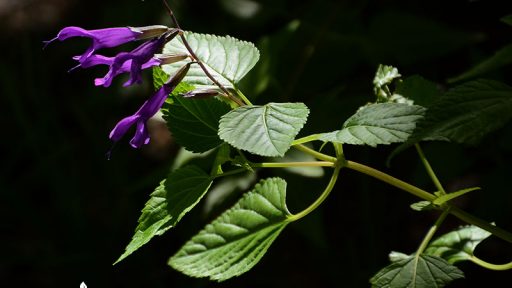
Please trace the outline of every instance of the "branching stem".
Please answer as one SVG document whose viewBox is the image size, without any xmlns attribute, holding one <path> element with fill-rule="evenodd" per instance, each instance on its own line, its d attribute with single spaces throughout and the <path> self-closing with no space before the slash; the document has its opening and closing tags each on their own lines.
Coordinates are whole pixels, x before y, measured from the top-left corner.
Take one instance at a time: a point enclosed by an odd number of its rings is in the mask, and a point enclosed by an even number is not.
<svg viewBox="0 0 512 288">
<path fill-rule="evenodd" d="M 434 172 L 431 166 L 425 156 L 419 144 L 418 143 L 414 145 L 424 166 L 427 171 L 427 172 L 434 184 L 438 190 L 442 195 L 446 194 L 446 193 L 442 185 L 437 177 Z"/>
</svg>

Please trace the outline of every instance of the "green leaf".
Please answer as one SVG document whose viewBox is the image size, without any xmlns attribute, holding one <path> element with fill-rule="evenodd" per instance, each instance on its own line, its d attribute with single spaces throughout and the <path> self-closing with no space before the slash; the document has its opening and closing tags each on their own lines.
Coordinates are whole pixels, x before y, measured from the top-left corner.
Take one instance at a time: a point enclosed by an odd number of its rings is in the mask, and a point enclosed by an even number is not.
<svg viewBox="0 0 512 288">
<path fill-rule="evenodd" d="M 390 288 L 430 288 L 434 287 L 439 288 L 443 287 L 456 279 L 464 278 L 463 272 L 456 267 L 450 264 L 445 260 L 441 258 L 427 255 L 420 255 L 417 257 L 410 257 L 394 262 L 381 270 L 374 276 L 370 280 L 372 287 L 377 288 L 383 287 Z"/>
<path fill-rule="evenodd" d="M 237 276 L 250 270 L 261 258 L 278 235 L 288 223 L 287 219 L 290 214 L 286 206 L 286 182 L 279 178 L 272 178 L 261 181 L 252 191 L 245 194 L 243 198 L 233 207 L 225 212 L 185 244 L 169 261 L 169 265 L 187 275 L 195 277 L 208 277 L 213 280 L 222 281 Z"/>
<path fill-rule="evenodd" d="M 223 116 L 220 121 L 219 128 L 219 137 L 236 148 L 248 151 L 252 153 L 264 156 L 283 156 L 290 146 L 295 137 L 306 122 L 310 110 L 302 103 L 269 103 L 263 106 L 243 106 L 231 111 Z"/>
<path fill-rule="evenodd" d="M 434 200 L 432 203 L 439 206 L 448 201 L 461 196 L 465 194 L 476 190 L 480 190 L 482 188 L 478 187 L 471 187 L 473 188 L 469 188 L 460 190 L 446 194 L 440 196 L 435 199 Z"/>
<path fill-rule="evenodd" d="M 482 137 L 502 126 L 512 118 L 512 87 L 496 81 L 488 80 L 475 80 L 456 87 L 450 90 L 429 108 L 423 120 L 418 123 L 417 128 L 406 145 L 409 146 L 421 140 L 438 140 L 451 141 L 459 143 L 475 144 L 479 142 Z"/>
<path fill-rule="evenodd" d="M 327 142 L 331 142 L 358 145 L 368 145 L 374 147 L 379 144 L 388 144 L 406 141 L 416 127 L 416 122 L 424 116 L 425 108 L 418 106 L 405 104 L 391 103 L 378 103 L 368 105 L 363 107 L 343 124 L 343 129 L 329 133 L 319 134 L 319 139 Z"/>
<path fill-rule="evenodd" d="M 408 255 L 404 253 L 395 251 L 391 251 L 388 256 L 390 262 L 395 262 L 407 259 L 413 256 L 409 255 Z"/>
<path fill-rule="evenodd" d="M 512 63 L 512 43 L 502 48 L 493 55 L 467 71 L 455 77 L 448 79 L 448 82 L 451 83 L 462 81 L 481 76 L 487 73 Z"/>
<path fill-rule="evenodd" d="M 115 263 L 119 262 L 148 242 L 155 236 L 161 235 L 180 221 L 183 216 L 195 206 L 207 191 L 212 182 L 210 176 L 195 166 L 188 166 L 179 169 L 169 174 L 168 178 L 160 183 L 160 184 L 152 194 L 150 200 L 146 203 L 138 222 L 136 229 L 131 241 L 125 249 L 125 251 Z"/>
<path fill-rule="evenodd" d="M 410 205 L 410 208 L 416 211 L 426 211 L 431 210 L 435 208 L 432 203 L 431 201 L 418 201 L 420 202 L 416 202 Z"/>
<path fill-rule="evenodd" d="M 378 89 L 379 88 L 383 87 L 385 85 L 391 84 L 393 80 L 401 77 L 396 67 L 379 64 L 377 71 L 373 80 L 374 87 Z"/>
<path fill-rule="evenodd" d="M 203 63 L 214 78 L 227 88 L 232 88 L 234 84 L 240 80 L 252 69 L 259 59 L 259 50 L 251 43 L 239 40 L 229 36 L 223 37 L 213 35 L 185 32 L 184 36 L 189 43 L 192 50 Z M 198 87 L 214 87 L 213 82 L 204 74 L 199 65 L 192 65 L 187 75 L 183 81 L 194 85 Z M 187 54 L 188 52 L 186 48 L 183 44 L 180 37 L 164 45 L 163 53 Z M 170 75 L 174 74 L 176 70 L 183 66 L 188 60 L 184 60 L 175 63 L 162 66 L 163 70 Z"/>
<path fill-rule="evenodd" d="M 425 107 L 429 106 L 434 102 L 441 96 L 441 91 L 437 88 L 436 84 L 418 75 L 414 75 L 405 79 L 401 82 L 397 84 L 397 88 L 394 92 L 414 101 L 412 103 Z"/>
<path fill-rule="evenodd" d="M 452 264 L 462 261 L 470 260 L 473 256 L 474 250 L 479 243 L 489 237 L 491 233 L 478 227 L 472 225 L 468 225 L 443 235 L 431 242 L 424 252 L 426 254 L 443 258 Z"/>
<path fill-rule="evenodd" d="M 168 80 L 169 76 L 169 75 L 164 72 L 160 66 L 154 66 L 152 70 L 153 80 L 153 84 L 156 91 L 158 89 Z"/>
<path fill-rule="evenodd" d="M 230 110 L 229 106 L 215 98 L 202 99 L 198 100 L 194 99 L 189 99 L 179 96 L 172 97 L 172 103 L 166 105 L 163 110 L 165 119 L 170 130 L 177 143 L 181 145 L 191 152 L 204 152 L 216 147 L 222 143 L 217 134 L 219 121 L 222 116 Z"/>
</svg>

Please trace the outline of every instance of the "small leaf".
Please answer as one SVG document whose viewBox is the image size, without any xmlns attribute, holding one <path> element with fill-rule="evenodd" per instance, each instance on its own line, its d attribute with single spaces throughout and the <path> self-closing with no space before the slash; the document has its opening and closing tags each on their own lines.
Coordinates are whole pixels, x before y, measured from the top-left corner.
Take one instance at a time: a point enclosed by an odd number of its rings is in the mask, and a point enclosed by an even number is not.
<svg viewBox="0 0 512 288">
<path fill-rule="evenodd" d="M 389 144 L 397 142 L 405 142 L 416 127 L 416 122 L 423 117 L 426 109 L 420 106 L 394 103 L 379 103 L 377 104 L 371 104 L 362 108 L 355 114 L 348 119 L 343 125 L 343 129 L 329 133 L 319 134 L 319 139 L 324 141 L 357 145 L 368 145 L 374 147 L 379 144 Z"/>
<path fill-rule="evenodd" d="M 414 104 L 426 107 L 430 106 L 434 102 L 441 96 L 441 91 L 437 88 L 436 84 L 418 75 L 414 75 L 405 79 L 401 82 L 397 84 L 397 88 L 395 93 L 399 94 L 413 101 Z"/>
<path fill-rule="evenodd" d="M 292 142 L 307 120 L 309 112 L 308 108 L 302 103 L 269 103 L 263 106 L 243 106 L 231 111 L 223 116 L 220 121 L 219 128 L 219 137 L 236 148 L 248 151 L 252 153 L 264 156 L 283 156 L 290 147 Z"/>
<path fill-rule="evenodd" d="M 395 251 L 391 251 L 388 256 L 390 262 L 395 262 L 407 259 L 413 256 L 410 255 L 407 255 L 407 254 Z"/>
<path fill-rule="evenodd" d="M 470 260 L 472 257 L 476 246 L 482 241 L 489 237 L 491 233 L 476 226 L 468 225 L 443 235 L 431 242 L 424 252 L 425 254 L 444 258 L 446 260 L 451 264 L 462 261 Z"/>
<path fill-rule="evenodd" d="M 452 78 L 448 79 L 448 82 L 451 83 L 462 81 L 481 76 L 487 73 L 512 63 L 512 44 L 504 47 L 499 50 L 492 56 L 488 58 L 462 74 Z"/>
<path fill-rule="evenodd" d="M 153 78 L 153 83 L 155 90 L 159 89 L 168 79 L 169 77 L 169 75 L 164 72 L 160 66 L 156 66 L 152 68 Z"/>
<path fill-rule="evenodd" d="M 381 270 L 374 276 L 370 280 L 372 287 L 377 288 L 383 287 L 390 288 L 408 288 L 412 287 L 417 288 L 440 288 L 459 278 L 464 278 L 463 272 L 456 267 L 450 264 L 441 258 L 427 255 L 420 255 L 417 257 L 410 257 L 394 262 Z"/>
<path fill-rule="evenodd" d="M 204 63 L 207 69 L 217 81 L 227 88 L 232 88 L 234 84 L 241 80 L 254 66 L 257 62 L 259 58 L 259 50 L 251 43 L 239 40 L 229 36 L 223 37 L 213 35 L 185 32 L 184 36 L 189 43 L 191 48 L 199 59 Z M 199 65 L 193 65 L 184 80 L 186 82 L 194 85 L 198 87 L 214 87 L 214 83 L 209 79 L 201 69 Z M 182 38 L 178 38 L 173 41 L 169 42 L 164 48 L 163 52 L 171 54 L 182 54 L 188 52 L 181 39 Z M 161 66 L 167 74 L 171 75 L 185 63 L 183 60 L 175 63 Z"/>
<path fill-rule="evenodd" d="M 418 201 L 420 202 L 416 202 L 410 205 L 410 208 L 416 211 L 426 211 L 434 209 L 436 207 L 429 201 Z"/>
<path fill-rule="evenodd" d="M 212 182 L 211 178 L 205 172 L 194 166 L 188 166 L 171 172 L 166 180 L 162 181 L 152 194 L 150 199 L 146 204 L 138 221 L 139 223 L 132 239 L 121 256 L 114 264 L 119 262 L 148 242 L 155 236 L 162 234 L 177 224 L 185 214 L 195 206 L 207 191 Z"/>
<path fill-rule="evenodd" d="M 229 106 L 222 102 L 214 98 L 202 99 L 200 100 L 188 99 L 181 96 L 172 97 L 173 103 L 166 105 L 164 111 L 164 117 L 171 132 L 175 138 L 177 143 L 184 147 L 188 150 L 194 152 L 204 152 L 216 147 L 224 142 L 217 136 L 218 124 L 221 117 L 230 110 Z"/>
<path fill-rule="evenodd" d="M 411 136 L 408 142 L 403 145 L 409 146 L 421 140 L 438 140 L 451 141 L 459 143 L 475 144 L 479 142 L 482 137 L 502 126 L 512 118 L 512 87 L 496 81 L 488 80 L 475 80 L 456 87 L 450 90 L 429 108 L 424 118 L 418 122 L 417 128 Z"/>
<path fill-rule="evenodd" d="M 380 88 L 384 86 L 385 85 L 391 84 L 394 79 L 402 77 L 399 73 L 397 68 L 390 66 L 380 64 L 375 75 L 373 82 L 375 88 Z"/>
<path fill-rule="evenodd" d="M 465 194 L 476 190 L 480 190 L 482 188 L 478 187 L 474 187 L 470 188 L 464 189 L 461 190 L 442 195 L 436 198 L 432 203 L 439 206 L 448 201 L 461 196 Z"/>
<path fill-rule="evenodd" d="M 213 280 L 222 281 L 237 276 L 250 270 L 261 258 L 275 239 L 288 223 L 287 218 L 290 214 L 285 204 L 286 192 L 286 182 L 279 178 L 271 178 L 262 181 L 251 191 L 245 194 L 243 198 L 233 207 L 225 212 L 185 244 L 169 261 L 169 265 L 187 275 L 195 277 L 208 277 Z"/>
</svg>

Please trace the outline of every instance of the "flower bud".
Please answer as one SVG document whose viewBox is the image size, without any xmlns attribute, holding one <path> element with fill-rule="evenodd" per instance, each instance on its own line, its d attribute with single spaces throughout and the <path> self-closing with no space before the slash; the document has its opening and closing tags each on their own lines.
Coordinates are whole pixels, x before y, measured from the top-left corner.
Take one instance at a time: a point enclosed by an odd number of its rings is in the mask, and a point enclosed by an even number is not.
<svg viewBox="0 0 512 288">
<path fill-rule="evenodd" d="M 143 39 L 152 38 L 160 35 L 170 30 L 169 29 L 168 27 L 163 25 L 150 25 L 152 26 L 136 27 L 127 27 L 129 28 L 133 31 L 139 33 L 140 33 L 137 38 L 139 39 Z"/>
<path fill-rule="evenodd" d="M 184 60 L 190 56 L 187 54 L 158 54 L 153 57 L 155 58 L 159 60 L 160 60 L 161 65 L 171 64 L 174 63 Z"/>
<path fill-rule="evenodd" d="M 188 98 L 198 99 L 202 99 L 212 97 L 214 97 L 220 94 L 218 90 L 214 89 L 204 88 L 200 88 L 188 92 L 184 94 L 183 93 L 183 97 Z"/>
</svg>

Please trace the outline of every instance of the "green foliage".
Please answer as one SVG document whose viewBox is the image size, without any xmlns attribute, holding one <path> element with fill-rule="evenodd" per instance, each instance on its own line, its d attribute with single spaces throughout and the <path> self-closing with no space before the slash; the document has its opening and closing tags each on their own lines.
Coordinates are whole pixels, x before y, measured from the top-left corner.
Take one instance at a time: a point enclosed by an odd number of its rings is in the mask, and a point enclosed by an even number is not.
<svg viewBox="0 0 512 288">
<path fill-rule="evenodd" d="M 376 72 L 375 76 L 373 80 L 374 88 L 374 92 L 377 97 L 377 102 L 388 102 L 388 97 L 390 97 L 389 89 L 388 85 L 389 85 L 396 79 L 402 77 L 399 73 L 397 68 L 380 64 Z"/>
<path fill-rule="evenodd" d="M 235 206 L 225 212 L 190 240 L 169 260 L 169 264 L 174 268 L 188 275 L 196 277 L 208 277 L 213 280 L 222 281 L 239 275 L 246 272 L 254 266 L 261 258 L 275 239 L 288 223 L 289 212 L 286 206 L 286 182 L 279 178 L 271 178 L 262 181 L 251 191 L 246 194 Z"/>
<path fill-rule="evenodd" d="M 154 236 L 161 235 L 169 229 L 176 225 L 185 214 L 195 206 L 207 191 L 213 181 L 205 172 L 194 166 L 187 166 L 170 173 L 167 179 L 161 182 L 160 184 L 152 194 L 150 199 L 146 204 L 138 221 L 134 236 L 126 248 L 124 253 L 120 256 L 116 263 L 122 260 L 151 240 Z"/>
<path fill-rule="evenodd" d="M 363 107 L 343 124 L 343 129 L 328 133 L 321 134 L 317 137 L 322 141 L 357 145 L 368 145 L 374 147 L 379 144 L 388 144 L 406 141 L 416 127 L 416 122 L 423 117 L 425 111 L 424 107 L 411 105 L 394 103 L 378 103 L 368 105 Z"/>
<path fill-rule="evenodd" d="M 178 143 L 190 151 L 195 152 L 204 152 L 216 147 L 222 143 L 217 134 L 220 117 L 230 110 L 228 105 L 214 98 L 201 99 L 197 100 L 193 99 L 188 99 L 180 96 L 172 97 L 173 102 L 165 107 L 164 112 L 164 117 L 170 130 Z"/>
<path fill-rule="evenodd" d="M 443 287 L 454 280 L 465 277 L 463 272 L 456 267 L 450 264 L 445 260 L 441 258 L 427 255 L 420 255 L 417 257 L 413 256 L 400 260 L 394 262 L 381 270 L 374 276 L 370 280 L 372 287 L 377 288 L 411 288 L 409 287 L 422 288 Z"/>
<path fill-rule="evenodd" d="M 467 193 L 477 190 L 482 189 L 479 187 L 471 187 L 473 188 L 469 188 L 460 190 L 446 194 L 440 196 L 433 200 L 435 201 L 431 202 L 435 205 L 441 205 L 446 202 L 461 196 Z"/>
<path fill-rule="evenodd" d="M 417 128 L 411 136 L 409 143 L 414 143 L 423 140 L 438 140 L 451 141 L 459 143 L 476 144 L 486 135 L 502 126 L 512 118 L 512 87 L 499 82 L 490 80 L 476 80 L 468 82 L 454 88 L 445 93 L 441 98 L 430 106 L 425 115 L 422 121 L 418 122 Z"/>
<path fill-rule="evenodd" d="M 223 116 L 220 121 L 219 130 L 219 134 L 220 138 L 237 148 L 248 151 L 255 154 L 265 156 L 283 156 L 290 147 L 292 142 L 305 123 L 307 119 L 309 112 L 308 108 L 303 103 L 269 103 L 263 106 L 244 106 L 233 110 Z"/>
<path fill-rule="evenodd" d="M 192 50 L 205 65 L 212 76 L 224 86 L 230 88 L 239 81 L 252 69 L 259 59 L 259 52 L 255 46 L 251 43 L 239 40 L 228 36 L 224 37 L 206 34 L 201 34 L 190 32 L 185 32 L 185 36 Z M 213 83 L 205 74 L 198 65 L 193 65 L 184 80 L 186 82 L 194 85 L 198 87 L 213 87 Z M 164 53 L 189 54 L 181 39 L 167 43 L 163 51 Z M 186 60 L 163 66 L 163 70 L 168 74 L 171 75 L 185 63 Z"/>
<path fill-rule="evenodd" d="M 155 89 L 159 89 L 168 79 L 170 76 L 164 72 L 160 66 L 155 66 L 157 67 L 153 67 L 152 71 L 153 75 L 153 85 Z"/>
<path fill-rule="evenodd" d="M 441 257 L 451 264 L 453 264 L 457 262 L 471 260 L 475 249 L 480 243 L 491 235 L 491 233 L 478 227 L 472 225 L 468 225 L 443 235 L 431 242 L 424 252 L 425 254 L 434 256 Z"/>
</svg>

